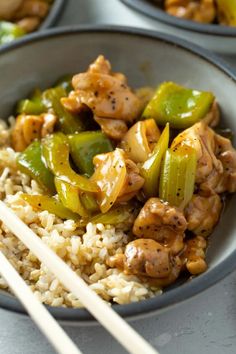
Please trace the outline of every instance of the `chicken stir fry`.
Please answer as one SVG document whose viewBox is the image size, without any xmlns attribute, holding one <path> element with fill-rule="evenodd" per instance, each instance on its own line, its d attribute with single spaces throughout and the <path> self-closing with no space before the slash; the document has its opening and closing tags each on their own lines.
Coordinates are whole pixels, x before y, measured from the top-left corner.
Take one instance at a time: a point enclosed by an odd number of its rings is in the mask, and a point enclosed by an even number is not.
<svg viewBox="0 0 236 354">
<path fill-rule="evenodd" d="M 220 198 L 218 194 L 214 194 L 206 197 L 199 195 L 194 195 L 185 210 L 185 214 L 188 225 L 188 230 L 192 231 L 196 235 L 200 235 L 204 237 L 208 236 L 212 231 L 219 219 L 222 208 L 222 203 Z"/>
<path fill-rule="evenodd" d="M 111 257 L 109 261 L 110 266 L 124 269 L 127 274 L 135 274 L 145 280 L 150 277 L 150 282 L 154 285 L 160 287 L 166 286 L 175 281 L 179 275 L 182 264 L 178 256 L 173 256 L 170 249 L 151 239 L 138 239 L 131 242 L 126 246 L 125 253 Z"/>
<path fill-rule="evenodd" d="M 55 115 L 50 113 L 46 113 L 39 115 L 27 115 L 23 114 L 18 116 L 16 122 L 12 136 L 12 145 L 15 151 L 22 151 L 26 149 L 26 147 L 36 139 L 40 139 L 53 132 L 55 124 L 57 119 Z"/>
<path fill-rule="evenodd" d="M 50 8 L 50 3 L 53 1 L 47 0 L 0 0 L 0 44 L 3 44 L 9 41 L 21 36 L 25 34 L 36 30 L 40 25 L 43 20 L 47 15 Z"/>
<path fill-rule="evenodd" d="M 123 249 L 109 257 L 106 262 L 109 267 L 114 267 L 128 274 L 132 274 L 154 287 L 164 287 L 176 281 L 182 272 L 187 272 L 192 275 L 200 274 L 207 269 L 207 262 L 205 258 L 207 239 L 219 221 L 223 207 L 223 200 L 227 194 L 236 192 L 236 152 L 230 140 L 220 135 L 214 130 L 220 120 L 220 111 L 213 93 L 186 88 L 172 82 L 162 83 L 152 94 L 148 101 L 129 87 L 125 76 L 120 73 L 114 73 L 108 60 L 100 55 L 86 72 L 59 80 L 55 86 L 43 92 L 38 90 L 29 98 L 18 103 L 16 123 L 12 131 L 12 147 L 19 152 L 17 163 L 20 171 L 35 179 L 45 191 L 45 195 L 31 195 L 23 194 L 22 198 L 35 209 L 48 211 L 63 219 L 74 218 L 81 226 L 91 222 L 112 225 L 127 231 L 129 241 Z"/>
<path fill-rule="evenodd" d="M 173 253 L 177 254 L 183 249 L 184 245 L 183 238 L 184 240 L 184 233 L 187 227 L 187 223 L 185 218 L 182 212 L 175 207 L 168 205 L 168 203 L 161 200 L 157 198 L 150 198 L 145 204 L 141 210 L 137 218 L 134 223 L 133 230 L 133 234 L 138 237 L 143 238 L 148 238 L 153 239 L 167 247 L 171 248 Z"/>
<path fill-rule="evenodd" d="M 235 173 L 236 159 L 236 152 L 229 140 L 215 133 L 206 123 L 202 121 L 196 124 L 178 135 L 174 140 L 172 144 L 172 148 L 176 148 L 180 145 L 185 145 L 193 147 L 197 153 L 197 161 L 196 184 L 200 190 L 208 194 L 228 192 L 233 193 L 236 191 L 236 177 Z"/>
<path fill-rule="evenodd" d="M 135 95 L 127 85 L 126 79 L 124 75 L 119 73 L 112 73 L 110 64 L 103 56 L 99 56 L 95 62 L 91 65 L 86 73 L 82 73 L 74 76 L 72 81 L 72 85 L 74 89 L 69 95 L 68 98 L 63 98 L 62 101 L 64 107 L 73 113 L 79 113 L 85 106 L 90 108 L 94 114 L 94 118 L 108 136 L 113 139 L 120 140 L 127 130 L 127 123 L 131 123 L 140 115 L 141 103 L 137 96 Z"/>
<path fill-rule="evenodd" d="M 214 0 L 202 0 L 198 1 L 180 0 L 166 0 L 165 3 L 165 8 L 167 12 L 171 15 L 182 18 L 199 22 L 204 23 L 210 23 L 214 21 L 216 15 L 216 11 L 215 7 Z"/>
<path fill-rule="evenodd" d="M 184 251 L 181 256 L 181 259 L 183 263 L 183 266 L 186 267 L 189 272 L 194 275 L 202 273 L 207 269 L 207 265 L 205 259 L 205 252 L 207 245 L 206 240 L 201 236 L 197 236 L 193 238 L 186 241 L 186 247 Z"/>
<path fill-rule="evenodd" d="M 208 24 L 211 23 L 217 23 L 225 25 L 236 26 L 236 4 L 235 0 L 164 0 L 164 8 L 167 13 L 173 16 L 180 18 Z"/>
</svg>

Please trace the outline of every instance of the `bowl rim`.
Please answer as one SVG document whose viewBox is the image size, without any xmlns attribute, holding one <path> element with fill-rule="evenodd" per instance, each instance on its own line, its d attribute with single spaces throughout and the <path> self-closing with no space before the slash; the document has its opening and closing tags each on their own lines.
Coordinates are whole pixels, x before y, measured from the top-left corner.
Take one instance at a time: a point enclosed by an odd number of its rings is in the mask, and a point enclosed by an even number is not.
<svg viewBox="0 0 236 354">
<path fill-rule="evenodd" d="M 38 29 L 36 29 L 36 33 L 38 31 L 42 31 L 54 25 L 57 21 L 62 12 L 63 9 L 66 3 L 66 0 L 54 0 L 49 11 L 47 15 L 40 25 Z"/>
<path fill-rule="evenodd" d="M 150 17 L 154 19 L 162 22 L 166 24 L 186 30 L 199 33 L 205 35 L 212 35 L 226 37 L 236 37 L 236 27 L 232 27 L 223 25 L 209 24 L 203 24 L 192 21 L 179 18 L 168 14 L 164 11 L 160 9 L 154 4 L 146 0 L 119 0 L 123 3 L 133 9 Z"/>
<path fill-rule="evenodd" d="M 33 43 L 63 36 L 98 33 L 103 34 L 118 34 L 157 40 L 182 49 L 206 61 L 228 76 L 228 78 L 236 84 L 236 73 L 233 73 L 226 63 L 210 52 L 194 44 L 174 36 L 148 30 L 137 28 L 123 26 L 103 25 L 80 25 L 82 26 L 64 27 L 32 34 L 15 41 L 12 43 L 1 46 L 0 51 L 0 55 L 10 52 L 27 45 Z M 114 310 L 124 318 L 137 318 L 155 314 L 155 312 L 169 308 L 177 304 L 187 300 L 212 286 L 224 278 L 236 269 L 236 248 L 225 260 L 213 268 L 184 284 L 168 291 L 162 295 L 138 302 L 125 305 L 113 305 Z M 58 320 L 71 323 L 75 323 L 84 325 L 91 324 L 95 321 L 86 309 L 76 309 L 60 307 L 56 308 L 48 306 L 49 310 Z M 17 313 L 26 314 L 26 312 L 15 297 L 1 291 L 0 296 L 0 307 Z"/>
</svg>

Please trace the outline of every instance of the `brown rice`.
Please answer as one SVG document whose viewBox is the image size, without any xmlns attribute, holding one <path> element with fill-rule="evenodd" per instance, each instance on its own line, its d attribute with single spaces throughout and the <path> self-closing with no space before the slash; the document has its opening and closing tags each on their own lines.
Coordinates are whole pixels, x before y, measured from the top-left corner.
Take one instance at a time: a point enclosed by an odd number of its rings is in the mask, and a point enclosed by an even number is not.
<svg viewBox="0 0 236 354">
<path fill-rule="evenodd" d="M 52 249 L 78 274 L 82 276 L 92 289 L 106 301 L 124 304 L 150 298 L 162 292 L 156 288 L 151 288 L 148 284 L 144 284 L 135 276 L 126 274 L 118 269 L 109 268 L 106 264 L 107 257 L 122 252 L 129 239 L 128 235 L 121 229 L 116 229 L 112 226 L 96 225 L 89 223 L 85 229 L 79 228 L 73 220 L 64 221 L 47 211 L 37 212 L 21 198 L 21 193 L 38 194 L 43 193 L 38 184 L 27 176 L 18 171 L 16 167 L 16 159 L 17 153 L 9 147 L 9 136 L 10 130 L 4 122 L 0 120 L 0 198 Z M 38 260 L 2 223 L 0 229 L 0 248 L 25 280 L 39 300 L 44 303 L 53 306 L 81 307 L 80 301 L 71 293 L 65 290 L 52 273 L 42 264 Z M 6 289 L 8 284 L 0 276 L 0 287 Z M 14 119 L 10 118 L 10 123 L 14 125 Z"/>
</svg>

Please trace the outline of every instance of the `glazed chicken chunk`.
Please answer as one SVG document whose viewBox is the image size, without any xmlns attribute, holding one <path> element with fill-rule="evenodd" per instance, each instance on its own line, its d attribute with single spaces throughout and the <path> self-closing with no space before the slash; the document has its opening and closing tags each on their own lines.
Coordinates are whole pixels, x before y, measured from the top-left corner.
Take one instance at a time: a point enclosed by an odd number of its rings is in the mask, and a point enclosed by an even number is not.
<svg viewBox="0 0 236 354">
<path fill-rule="evenodd" d="M 206 197 L 198 195 L 193 196 L 190 202 L 185 210 L 185 216 L 188 223 L 188 230 L 192 231 L 195 235 L 201 235 L 205 237 L 210 234 L 217 223 L 219 219 L 222 208 L 221 198 L 216 194 Z"/>
<path fill-rule="evenodd" d="M 201 236 L 197 236 L 193 238 L 186 241 L 186 247 L 182 255 L 181 256 L 182 261 L 183 259 L 183 264 L 191 274 L 196 275 L 202 273 L 207 269 L 207 265 L 205 261 L 205 252 L 207 245 L 206 240 Z"/>
<path fill-rule="evenodd" d="M 204 23 L 210 23 L 214 20 L 216 16 L 216 12 L 214 0 L 165 0 L 165 8 L 167 12 L 171 15 L 182 18 L 199 22 Z"/>
<path fill-rule="evenodd" d="M 16 122 L 12 134 L 12 144 L 13 148 L 17 151 L 22 151 L 32 142 L 36 139 L 39 139 L 44 137 L 48 134 L 52 133 L 57 120 L 56 116 L 50 113 L 45 113 L 40 115 L 30 115 L 22 114 L 17 117 Z"/>
<path fill-rule="evenodd" d="M 203 121 L 208 125 L 211 127 L 215 127 L 219 124 L 220 120 L 220 109 L 218 104 L 216 100 L 215 99 L 210 110 L 202 120 Z"/>
<path fill-rule="evenodd" d="M 155 286 L 166 286 L 172 282 L 178 277 L 182 264 L 179 258 L 173 256 L 169 248 L 163 246 L 157 242 L 151 239 L 137 239 L 127 244 L 124 254 L 118 254 L 110 258 L 108 262 L 110 267 L 117 267 L 123 270 L 128 274 L 133 274 L 141 278 L 145 281 L 151 282 Z"/>
<path fill-rule="evenodd" d="M 229 139 L 227 139 L 215 133 L 204 121 L 195 124 L 178 135 L 174 140 L 171 146 L 173 149 L 179 145 L 187 145 L 193 147 L 197 153 L 197 160 L 196 183 L 200 190 L 210 194 L 228 192 L 232 193 L 236 191 L 236 151 L 233 147 Z"/>
<path fill-rule="evenodd" d="M 48 14 L 50 4 L 46 1 L 36 0 L 0 0 L 0 20 L 6 20 L 15 22 L 19 26 L 27 32 L 31 32 L 39 27 L 41 20 Z"/>
<path fill-rule="evenodd" d="M 12 18 L 23 3 L 23 0 L 1 0 L 0 3 L 0 16 L 1 20 L 8 20 Z"/>
<path fill-rule="evenodd" d="M 90 108 L 94 114 L 94 118 L 106 134 L 115 139 L 119 139 L 124 135 L 127 130 L 126 122 L 131 122 L 138 117 L 141 112 L 141 103 L 139 99 L 131 90 L 127 84 L 125 76 L 119 73 L 112 73 L 110 64 L 103 56 L 99 56 L 94 63 L 90 65 L 87 72 L 78 74 L 73 77 L 72 82 L 74 90 L 69 95 L 69 96 L 61 100 L 66 109 L 74 113 L 78 113 L 86 107 Z M 113 135 L 113 127 L 109 126 L 113 124 L 113 120 L 116 120 L 116 127 L 120 133 L 117 138 L 117 132 Z"/>
<path fill-rule="evenodd" d="M 182 212 L 176 208 L 169 205 L 168 203 L 164 202 L 158 198 L 150 198 L 144 205 L 134 223 L 133 230 L 134 235 L 140 238 L 150 238 L 155 240 L 165 246 L 171 248 L 172 252 L 175 254 L 179 253 L 184 247 L 183 238 L 184 240 L 184 233 L 187 227 L 187 223 L 185 218 Z"/>
</svg>

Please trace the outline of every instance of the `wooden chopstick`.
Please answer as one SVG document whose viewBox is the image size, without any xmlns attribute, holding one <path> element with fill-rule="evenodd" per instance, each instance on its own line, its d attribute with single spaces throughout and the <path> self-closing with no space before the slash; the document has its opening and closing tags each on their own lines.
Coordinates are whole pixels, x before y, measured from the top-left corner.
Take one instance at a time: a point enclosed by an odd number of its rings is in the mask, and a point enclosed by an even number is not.
<svg viewBox="0 0 236 354">
<path fill-rule="evenodd" d="M 110 307 L 92 290 L 89 287 L 82 278 L 81 278 L 38 237 L 25 223 L 16 216 L 11 209 L 6 206 L 7 205 L 0 200 L 0 218 L 7 227 L 11 231 L 34 253 L 41 262 L 45 264 L 50 271 L 55 274 L 62 284 L 75 295 L 79 298 L 82 303 L 87 309 L 126 349 L 129 353 L 136 354 L 158 354 L 158 352 L 147 342 L 125 321 Z"/>
<path fill-rule="evenodd" d="M 83 354 L 75 345 L 72 341 L 47 310 L 45 306 L 40 303 L 36 298 L 30 289 L 14 268 L 1 251 L 0 252 L 0 272 L 12 290 L 18 298 L 29 314 L 34 321 L 47 338 L 59 354 Z"/>
</svg>

